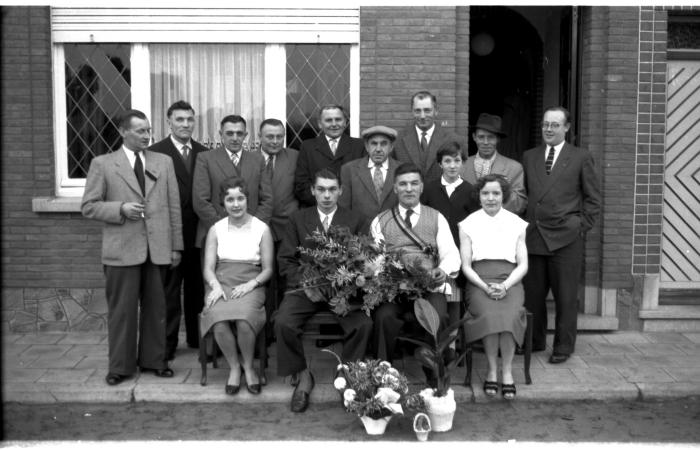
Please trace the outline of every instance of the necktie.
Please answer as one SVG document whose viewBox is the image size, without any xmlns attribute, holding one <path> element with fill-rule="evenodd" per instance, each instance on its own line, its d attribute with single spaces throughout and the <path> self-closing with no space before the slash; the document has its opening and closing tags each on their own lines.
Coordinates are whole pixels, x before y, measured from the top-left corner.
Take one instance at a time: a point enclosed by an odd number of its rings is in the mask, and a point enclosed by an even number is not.
<svg viewBox="0 0 700 450">
<path fill-rule="evenodd" d="M 409 208 L 410 209 L 407 209 L 405 216 L 405 223 L 407 227 L 407 228 L 412 229 L 412 225 L 410 219 L 411 215 L 413 214 L 413 210 Z"/>
<path fill-rule="evenodd" d="M 182 148 L 182 157 L 187 163 L 189 156 L 189 147 L 186 145 L 185 144 Z"/>
<path fill-rule="evenodd" d="M 381 164 L 376 164 L 374 169 L 373 176 L 373 182 L 378 199 L 381 199 L 381 195 L 383 188 L 384 181 L 383 178 L 381 168 Z"/>
<path fill-rule="evenodd" d="M 231 158 L 233 163 L 235 167 L 238 167 L 239 160 L 239 156 L 238 153 L 233 153 L 232 157 Z"/>
<path fill-rule="evenodd" d="M 329 143 L 332 154 L 335 155 L 337 147 L 337 139 L 331 139 Z"/>
<path fill-rule="evenodd" d="M 322 223 L 324 230 L 325 231 L 327 232 L 329 228 L 330 225 L 329 216 L 326 215 Z"/>
<path fill-rule="evenodd" d="M 482 177 L 488 175 L 490 172 L 490 160 L 482 160 L 482 169 L 480 177 Z"/>
<path fill-rule="evenodd" d="M 549 175 L 551 171 L 553 165 L 554 157 L 554 148 L 549 146 L 549 150 L 547 155 L 545 164 L 546 172 Z"/>
<path fill-rule="evenodd" d="M 423 131 L 420 143 L 421 149 L 423 152 L 427 151 L 428 144 L 426 136 L 427 132 Z"/>
<path fill-rule="evenodd" d="M 265 166 L 265 170 L 267 174 L 272 178 L 274 166 L 274 160 L 275 156 L 273 155 L 269 155 Z"/>
<path fill-rule="evenodd" d="M 136 159 L 135 158 L 134 171 L 136 177 L 142 193 L 142 195 L 145 195 L 145 183 L 144 168 L 143 163 L 140 156 L 140 153 L 135 153 Z"/>
</svg>

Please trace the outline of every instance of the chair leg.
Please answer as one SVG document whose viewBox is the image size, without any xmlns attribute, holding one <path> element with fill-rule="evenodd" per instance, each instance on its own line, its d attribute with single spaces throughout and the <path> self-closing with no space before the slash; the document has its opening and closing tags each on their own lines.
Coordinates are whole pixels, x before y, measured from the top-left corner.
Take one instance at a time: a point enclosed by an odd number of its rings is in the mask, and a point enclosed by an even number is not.
<svg viewBox="0 0 700 450">
<path fill-rule="evenodd" d="M 259 361 L 259 368 L 258 368 L 260 383 L 262 385 L 266 385 L 266 379 L 265 370 L 267 366 L 267 354 L 266 333 L 266 329 L 264 328 L 257 334 L 257 341 Z"/>
<path fill-rule="evenodd" d="M 202 336 L 201 331 L 201 324 L 198 328 L 199 338 L 199 360 L 201 367 L 201 373 L 202 371 L 200 383 L 204 387 L 207 383 L 207 367 L 208 357 L 206 348 L 207 346 L 207 340 L 206 336 Z"/>
<path fill-rule="evenodd" d="M 473 352 L 472 345 L 468 344 L 467 345 L 465 353 L 466 371 L 464 383 L 464 386 L 471 387 L 471 381 L 473 362 Z"/>
<path fill-rule="evenodd" d="M 527 325 L 526 329 L 524 355 L 524 372 L 526 384 L 532 384 L 530 372 L 530 367 L 532 348 L 532 337 L 533 333 L 532 326 L 533 318 L 532 313 L 528 312 L 526 315 Z"/>
</svg>

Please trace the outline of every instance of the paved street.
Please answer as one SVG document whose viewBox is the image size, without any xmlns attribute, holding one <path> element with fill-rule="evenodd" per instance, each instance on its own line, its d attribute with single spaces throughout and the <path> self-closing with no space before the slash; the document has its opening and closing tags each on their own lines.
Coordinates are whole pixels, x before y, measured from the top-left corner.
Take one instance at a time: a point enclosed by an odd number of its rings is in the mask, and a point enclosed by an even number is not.
<svg viewBox="0 0 700 450">
<path fill-rule="evenodd" d="M 2 375 L 4 401 L 29 403 L 78 402 L 232 402 L 241 403 L 260 402 L 273 403 L 287 403 L 293 390 L 286 379 L 276 376 L 275 345 L 270 346 L 270 366 L 266 371 L 268 382 L 261 395 L 255 398 L 244 390 L 235 397 L 226 396 L 222 390 L 228 373 L 222 357 L 220 369 L 209 368 L 209 382 L 207 386 L 199 386 L 201 371 L 197 358 L 197 351 L 181 347 L 171 366 L 176 373 L 173 379 L 160 379 L 151 374 L 138 375 L 116 387 L 107 386 L 104 381 L 107 369 L 107 339 L 105 334 L 87 333 L 44 333 L 40 334 L 3 334 Z M 580 333 L 575 354 L 564 364 L 552 365 L 546 362 L 551 349 L 551 334 L 547 351 L 533 354 L 531 373 L 534 384 L 525 386 L 522 368 L 523 358 L 517 355 L 514 361 L 518 400 L 617 400 L 680 398 L 700 394 L 700 333 L 664 333 L 613 332 L 609 333 Z M 335 361 L 333 356 L 308 343 L 307 353 L 318 384 L 311 397 L 312 403 L 335 401 L 338 395 L 331 385 Z M 461 386 L 466 369 L 460 367 L 452 381 L 459 402 L 486 402 L 481 386 L 486 366 L 484 354 L 476 352 L 474 356 L 473 388 Z M 406 358 L 395 365 L 405 372 L 412 383 L 421 384 L 424 378 L 420 369 L 413 358 Z"/>
</svg>

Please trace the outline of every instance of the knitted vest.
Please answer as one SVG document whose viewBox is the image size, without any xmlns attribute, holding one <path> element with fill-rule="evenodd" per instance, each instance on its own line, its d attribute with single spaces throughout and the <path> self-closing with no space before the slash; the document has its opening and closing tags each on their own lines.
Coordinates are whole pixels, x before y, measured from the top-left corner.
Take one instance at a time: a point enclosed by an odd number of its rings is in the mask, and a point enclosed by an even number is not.
<svg viewBox="0 0 700 450">
<path fill-rule="evenodd" d="M 415 259 L 419 259 L 423 267 L 429 270 L 435 268 L 435 265 L 431 258 L 420 249 L 414 242 L 399 226 L 393 216 L 392 210 L 386 210 L 379 215 L 379 224 L 387 246 L 387 251 L 394 252 L 402 251 L 402 260 L 404 264 L 408 264 Z M 412 231 L 425 243 L 437 248 L 436 239 L 438 228 L 438 212 L 432 208 L 421 204 L 421 213 L 416 224 L 412 227 Z M 398 220 L 404 219 L 397 214 Z"/>
</svg>

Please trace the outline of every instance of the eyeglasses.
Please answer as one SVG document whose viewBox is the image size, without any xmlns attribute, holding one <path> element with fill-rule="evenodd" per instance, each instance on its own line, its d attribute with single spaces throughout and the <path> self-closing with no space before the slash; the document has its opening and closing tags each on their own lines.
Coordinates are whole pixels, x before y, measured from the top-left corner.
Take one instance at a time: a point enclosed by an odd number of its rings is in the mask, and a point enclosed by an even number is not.
<svg viewBox="0 0 700 450">
<path fill-rule="evenodd" d="M 543 122 L 541 123 L 542 129 L 551 129 L 556 131 L 557 130 L 562 126 L 560 123 L 555 122 L 549 123 L 551 122 Z"/>
</svg>

